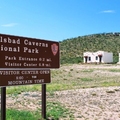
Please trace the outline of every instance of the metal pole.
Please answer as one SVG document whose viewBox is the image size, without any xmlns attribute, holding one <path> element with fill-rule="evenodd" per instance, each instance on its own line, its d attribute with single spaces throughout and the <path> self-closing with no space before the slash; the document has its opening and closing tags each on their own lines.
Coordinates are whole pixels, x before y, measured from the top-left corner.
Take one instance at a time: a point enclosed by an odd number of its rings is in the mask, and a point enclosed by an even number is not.
<svg viewBox="0 0 120 120">
<path fill-rule="evenodd" d="M 2 87 L 1 90 L 1 120 L 6 120 L 6 87 Z"/>
<path fill-rule="evenodd" d="M 46 119 L 46 84 L 42 84 L 42 118 Z"/>
</svg>

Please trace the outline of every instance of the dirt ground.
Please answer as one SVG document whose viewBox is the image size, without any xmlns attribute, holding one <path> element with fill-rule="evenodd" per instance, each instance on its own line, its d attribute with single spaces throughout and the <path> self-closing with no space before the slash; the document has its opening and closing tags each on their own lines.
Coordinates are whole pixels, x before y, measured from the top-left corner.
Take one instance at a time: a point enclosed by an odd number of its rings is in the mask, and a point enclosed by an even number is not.
<svg viewBox="0 0 120 120">
<path fill-rule="evenodd" d="M 109 87 L 105 88 L 90 88 L 84 89 L 70 90 L 58 92 L 56 92 L 56 94 L 54 98 L 54 100 L 56 100 L 60 102 L 65 105 L 65 106 L 73 111 L 74 115 L 74 120 L 120 120 L 120 87 Z"/>
<path fill-rule="evenodd" d="M 47 97 L 47 100 L 50 101 L 58 102 L 62 103 L 65 107 L 70 109 L 70 110 L 74 115 L 74 120 L 120 120 L 120 87 L 106 87 L 104 88 L 93 88 L 81 89 L 71 90 L 59 91 L 55 92 L 53 97 Z M 16 97 L 7 97 L 7 107 L 9 108 L 13 108 L 23 110 L 38 110 L 36 109 L 41 107 L 40 101 L 41 103 L 41 93 L 35 92 L 27 92 L 29 93 L 24 93 L 20 94 Z"/>
</svg>

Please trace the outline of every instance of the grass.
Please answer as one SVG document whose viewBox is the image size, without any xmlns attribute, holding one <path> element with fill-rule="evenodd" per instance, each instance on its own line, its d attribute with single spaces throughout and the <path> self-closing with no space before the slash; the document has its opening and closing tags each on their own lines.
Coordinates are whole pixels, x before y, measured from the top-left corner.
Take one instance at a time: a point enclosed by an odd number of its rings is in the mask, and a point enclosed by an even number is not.
<svg viewBox="0 0 120 120">
<path fill-rule="evenodd" d="M 81 65 L 79 63 L 78 68 L 76 68 L 75 68 L 77 65 L 73 66 L 75 65 L 65 65 L 67 66 L 62 65 L 60 69 L 57 69 L 51 70 L 51 83 L 48 83 L 47 86 L 47 92 L 64 90 L 71 89 L 82 88 L 86 88 L 96 86 L 96 87 L 119 86 L 120 80 L 120 74 L 116 75 L 116 73 L 120 72 L 120 69 L 116 69 L 111 67 L 116 65 L 102 65 L 106 67 L 104 68 L 103 68 L 99 65 L 85 65 L 81 68 L 79 68 Z M 41 84 L 37 84 L 35 85 L 31 85 L 17 86 L 7 87 L 7 94 L 12 94 L 12 93 L 16 94 L 20 94 L 21 92 L 36 91 L 41 91 Z M 106 68 L 107 66 L 109 68 Z M 97 66 L 98 66 L 98 68 L 96 67 Z M 100 66 L 100 69 L 99 67 Z"/>
<path fill-rule="evenodd" d="M 71 120 L 73 116 L 72 113 L 61 104 L 57 102 L 48 102 L 47 105 L 47 118 L 55 120 L 59 120 L 61 118 L 71 118 Z"/>
<path fill-rule="evenodd" d="M 120 72 L 120 69 L 111 69 L 108 71 L 113 72 Z"/>
<path fill-rule="evenodd" d="M 41 113 L 35 112 L 25 111 L 21 110 L 23 111 L 12 109 L 7 109 L 7 110 L 6 114 L 7 112 L 6 116 L 7 120 L 36 120 L 40 119 L 40 115 L 39 114 Z"/>
<path fill-rule="evenodd" d="M 101 86 L 105 87 L 114 86 L 120 86 L 120 83 L 113 81 L 109 82 L 105 81 L 106 82 L 101 83 Z"/>
<path fill-rule="evenodd" d="M 27 85 L 13 86 L 7 87 L 7 92 L 6 90 L 7 94 L 14 94 L 12 93 L 16 94 L 19 94 L 23 92 L 27 92 L 32 91 L 32 92 L 37 91 L 41 91 L 41 85 L 39 84 L 40 85 L 35 84 L 37 85 Z"/>
<path fill-rule="evenodd" d="M 80 72 L 93 72 L 95 70 L 93 69 L 85 69 Z"/>
<path fill-rule="evenodd" d="M 93 81 L 93 79 L 89 78 L 81 78 L 81 81 L 90 82 L 88 81 Z"/>
<path fill-rule="evenodd" d="M 59 120 L 61 118 L 70 118 L 68 119 L 72 120 L 73 115 L 72 114 L 72 113 L 61 104 L 58 102 L 47 102 L 47 109 L 46 107 L 47 114 L 46 112 L 47 119 L 55 120 Z M 8 108 L 6 113 L 8 114 L 6 116 L 7 120 L 42 120 L 41 113 L 41 109 L 39 109 L 39 111 L 34 112 L 22 110 L 9 109 Z"/>
</svg>

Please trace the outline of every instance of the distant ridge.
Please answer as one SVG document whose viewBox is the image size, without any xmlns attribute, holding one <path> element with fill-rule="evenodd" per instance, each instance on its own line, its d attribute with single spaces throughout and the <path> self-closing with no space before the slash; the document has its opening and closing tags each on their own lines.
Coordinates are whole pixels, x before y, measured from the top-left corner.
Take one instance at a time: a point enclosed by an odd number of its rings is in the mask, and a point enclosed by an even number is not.
<svg viewBox="0 0 120 120">
<path fill-rule="evenodd" d="M 73 38 L 66 39 L 60 42 L 60 44 L 61 64 L 72 63 L 78 63 L 83 62 L 83 52 L 89 51 L 91 52 L 95 52 L 99 50 L 110 52 L 113 52 L 114 58 L 114 63 L 117 63 L 118 61 L 118 54 L 120 51 L 120 32 L 111 32 L 109 33 L 103 33 L 93 34 L 82 36 L 80 36 Z"/>
</svg>

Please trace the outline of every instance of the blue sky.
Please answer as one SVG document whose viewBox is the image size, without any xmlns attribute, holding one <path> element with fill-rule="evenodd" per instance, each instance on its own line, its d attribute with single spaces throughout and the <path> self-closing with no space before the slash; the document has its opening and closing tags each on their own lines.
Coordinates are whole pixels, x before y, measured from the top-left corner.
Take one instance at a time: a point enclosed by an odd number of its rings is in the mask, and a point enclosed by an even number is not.
<svg viewBox="0 0 120 120">
<path fill-rule="evenodd" d="M 109 32 L 120 32 L 120 0 L 0 0 L 0 33 L 4 34 L 8 34 L 27 37 L 43 39 L 55 41 L 61 41 L 65 39 L 70 38 L 81 36 L 98 33 Z"/>
</svg>

